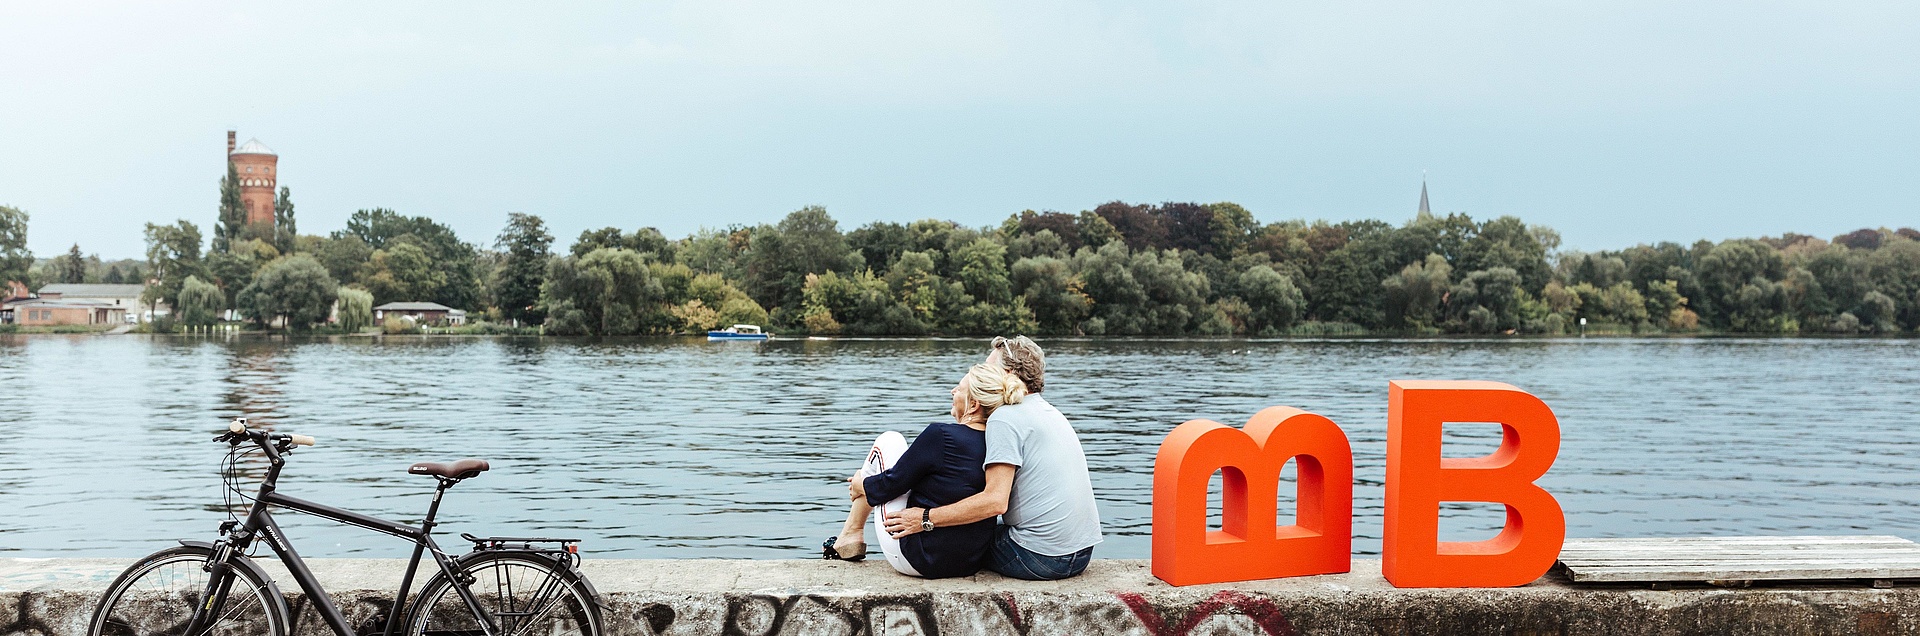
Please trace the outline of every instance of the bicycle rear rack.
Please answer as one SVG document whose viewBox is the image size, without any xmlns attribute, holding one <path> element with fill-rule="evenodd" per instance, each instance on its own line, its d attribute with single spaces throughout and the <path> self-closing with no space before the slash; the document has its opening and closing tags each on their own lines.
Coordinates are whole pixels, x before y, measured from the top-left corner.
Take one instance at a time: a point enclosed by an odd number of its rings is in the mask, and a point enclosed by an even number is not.
<svg viewBox="0 0 1920 636">
<path fill-rule="evenodd" d="M 574 554 L 578 553 L 578 543 L 582 540 L 573 538 L 523 537 L 480 537 L 464 532 L 459 535 L 464 539 L 474 544 L 476 550 L 506 550 Z M 536 544 L 559 544 L 557 548 L 536 547 Z"/>
</svg>

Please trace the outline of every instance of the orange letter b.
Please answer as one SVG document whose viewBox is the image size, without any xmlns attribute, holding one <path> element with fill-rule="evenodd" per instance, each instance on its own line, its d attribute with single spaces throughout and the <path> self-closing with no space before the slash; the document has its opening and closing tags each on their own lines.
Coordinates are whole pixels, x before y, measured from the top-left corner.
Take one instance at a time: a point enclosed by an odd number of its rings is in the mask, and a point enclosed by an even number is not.
<svg viewBox="0 0 1920 636">
<path fill-rule="evenodd" d="M 1256 414 L 1242 431 L 1203 419 L 1186 422 L 1170 433 L 1160 448 L 1155 462 L 1153 490 L 1152 573 L 1173 586 L 1346 572 L 1350 570 L 1353 462 L 1350 444 L 1341 429 L 1325 417 L 1288 407 L 1270 407 Z M 1278 528 L 1276 504 L 1280 474 L 1287 461 L 1298 456 L 1295 524 Z M 1217 469 L 1223 476 L 1223 530 L 1207 531 L 1208 480 Z"/>
<path fill-rule="evenodd" d="M 1560 439 L 1557 419 L 1543 401 L 1510 385 L 1493 382 L 1439 381 L 1391 381 L 1389 396 L 1387 464 L 1382 568 L 1385 578 L 1396 587 L 1506 587 L 1530 583 L 1546 573 L 1556 561 L 1566 532 L 1562 509 L 1552 496 L 1533 482 L 1547 472 L 1556 457 Z M 1506 505 L 1505 528 L 1493 539 L 1477 542 L 1439 542 L 1438 537 L 1439 504 L 1445 501 L 1490 502 Z M 1441 458 L 1442 427 L 1446 423 L 1489 422 L 1502 424 L 1504 441 L 1492 455 L 1475 458 Z"/>
</svg>

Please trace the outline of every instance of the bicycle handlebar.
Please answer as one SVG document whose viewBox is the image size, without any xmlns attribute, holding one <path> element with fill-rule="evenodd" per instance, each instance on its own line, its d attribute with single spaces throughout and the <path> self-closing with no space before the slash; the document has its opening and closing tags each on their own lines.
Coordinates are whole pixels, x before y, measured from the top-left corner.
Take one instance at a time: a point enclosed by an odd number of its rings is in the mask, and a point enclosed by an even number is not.
<svg viewBox="0 0 1920 636">
<path fill-rule="evenodd" d="M 264 444 L 268 442 L 302 446 L 314 446 L 316 442 L 315 438 L 311 436 L 298 434 L 270 432 L 254 430 L 247 427 L 244 418 L 237 418 L 229 425 L 227 434 L 222 436 L 218 441 L 235 441 L 239 439 L 247 439 Z"/>
</svg>

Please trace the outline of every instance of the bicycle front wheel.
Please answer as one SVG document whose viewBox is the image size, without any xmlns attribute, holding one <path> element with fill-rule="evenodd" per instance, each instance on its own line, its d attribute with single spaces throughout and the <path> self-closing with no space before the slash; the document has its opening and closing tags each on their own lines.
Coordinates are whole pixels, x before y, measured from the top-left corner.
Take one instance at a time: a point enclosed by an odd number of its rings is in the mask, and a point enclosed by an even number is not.
<svg viewBox="0 0 1920 636">
<path fill-rule="evenodd" d="M 288 612 L 276 586 L 254 569 L 234 563 L 224 602 L 212 610 L 213 622 L 205 630 L 193 635 L 184 634 L 196 608 L 205 605 L 210 574 L 208 566 L 214 552 L 205 546 L 180 546 L 146 556 L 123 572 L 108 588 L 89 623 L 87 636 L 287 636 Z"/>
<path fill-rule="evenodd" d="M 461 563 L 461 571 L 471 582 L 469 588 L 480 608 L 498 629 L 498 636 L 601 636 L 601 619 L 591 588 L 574 570 L 543 554 L 505 552 L 480 555 Z M 436 574 L 423 588 L 411 612 L 406 636 L 484 636 L 483 626 L 444 574 Z"/>
</svg>

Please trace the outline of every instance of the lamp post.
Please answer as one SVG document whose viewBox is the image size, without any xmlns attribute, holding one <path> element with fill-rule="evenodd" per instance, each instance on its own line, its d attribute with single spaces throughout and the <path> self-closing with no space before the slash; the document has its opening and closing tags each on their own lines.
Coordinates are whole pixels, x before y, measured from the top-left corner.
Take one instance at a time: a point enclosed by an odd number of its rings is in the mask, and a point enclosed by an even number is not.
<svg viewBox="0 0 1920 636">
<path fill-rule="evenodd" d="M 1587 318 L 1581 317 L 1579 320 L 1579 327 L 1580 337 L 1584 338 L 1585 332 L 1585 328 L 1587 324 Z"/>
</svg>

